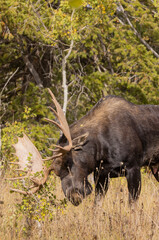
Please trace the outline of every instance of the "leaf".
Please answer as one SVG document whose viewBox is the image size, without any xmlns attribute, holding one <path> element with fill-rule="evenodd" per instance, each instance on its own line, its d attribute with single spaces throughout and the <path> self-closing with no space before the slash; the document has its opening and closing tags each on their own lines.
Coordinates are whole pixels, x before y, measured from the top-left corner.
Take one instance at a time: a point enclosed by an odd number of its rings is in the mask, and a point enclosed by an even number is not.
<svg viewBox="0 0 159 240">
<path fill-rule="evenodd" d="M 82 5 L 83 1 L 84 0 L 68 0 L 69 4 L 70 7 L 74 8 L 78 8 Z"/>
</svg>

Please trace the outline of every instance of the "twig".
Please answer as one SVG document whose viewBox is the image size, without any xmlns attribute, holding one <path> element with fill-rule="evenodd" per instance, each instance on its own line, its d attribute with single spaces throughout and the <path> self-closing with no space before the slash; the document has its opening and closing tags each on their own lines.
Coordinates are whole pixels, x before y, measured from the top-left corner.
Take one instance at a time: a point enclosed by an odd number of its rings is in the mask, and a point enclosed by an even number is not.
<svg viewBox="0 0 159 240">
<path fill-rule="evenodd" d="M 5 84 L 0 94 L 0 99 L 2 95 L 4 90 L 8 84 L 9 82 L 17 72 L 19 70 L 19 66 L 15 71 L 9 78 Z"/>
</svg>

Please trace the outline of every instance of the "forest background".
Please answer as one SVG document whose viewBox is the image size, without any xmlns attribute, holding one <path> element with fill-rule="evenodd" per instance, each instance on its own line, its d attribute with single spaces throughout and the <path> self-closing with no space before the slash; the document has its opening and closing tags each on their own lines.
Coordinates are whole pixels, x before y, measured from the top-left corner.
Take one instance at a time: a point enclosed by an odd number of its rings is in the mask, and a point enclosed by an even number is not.
<svg viewBox="0 0 159 240">
<path fill-rule="evenodd" d="M 23 131 L 28 134 L 44 158 L 52 153 L 48 149 L 56 142 L 59 136 L 59 131 L 49 124 L 43 121 L 44 117 L 52 118 L 49 108 L 51 102 L 47 92 L 48 87 L 52 90 L 67 116 L 69 124 L 83 116 L 104 95 L 113 94 L 124 98 L 137 104 L 159 104 L 159 0 L 93 0 L 88 1 L 46 0 L 0 0 L 0 92 L 2 143 L 1 150 L 1 162 L 0 166 L 1 178 L 12 175 L 13 169 L 8 162 L 17 160 L 13 154 L 12 144 L 16 141 L 16 136 L 21 136 Z M 48 206 L 46 201 L 41 211 L 37 205 L 38 213 L 34 214 L 35 219 L 43 218 L 41 214 L 46 214 Z M 43 194 L 42 199 L 52 190 L 55 205 L 57 204 L 54 186 L 48 185 L 48 189 Z M 23 201 L 23 212 L 30 199 Z M 65 200 L 60 205 L 65 206 Z M 26 214 L 31 214 L 28 209 Z M 21 184 L 17 181 L 16 186 Z"/>
</svg>

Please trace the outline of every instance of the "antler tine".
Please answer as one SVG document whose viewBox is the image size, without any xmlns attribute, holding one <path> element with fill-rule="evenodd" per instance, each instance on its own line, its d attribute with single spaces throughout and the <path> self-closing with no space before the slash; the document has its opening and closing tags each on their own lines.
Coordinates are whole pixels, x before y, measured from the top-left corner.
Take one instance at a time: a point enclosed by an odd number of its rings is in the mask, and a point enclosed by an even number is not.
<svg viewBox="0 0 159 240">
<path fill-rule="evenodd" d="M 49 109 L 52 110 L 54 114 L 58 117 L 58 115 L 56 111 L 51 107 L 49 105 Z"/>
<path fill-rule="evenodd" d="M 10 188 L 10 191 L 19 192 L 17 193 L 22 193 L 23 195 L 27 195 L 27 193 L 28 192 L 17 189 Z"/>
<path fill-rule="evenodd" d="M 57 152 L 55 153 L 59 152 L 59 149 L 53 149 L 49 148 L 47 149 L 53 152 Z"/>
<path fill-rule="evenodd" d="M 10 190 L 15 192 L 22 193 L 24 195 L 31 195 L 37 192 L 40 188 L 40 186 L 36 186 L 38 187 L 34 187 L 34 189 L 29 191 L 25 191 L 17 189 L 15 189 L 11 188 Z"/>
<path fill-rule="evenodd" d="M 16 180 L 21 180 L 27 178 L 28 178 L 27 174 L 26 176 L 19 177 L 9 178 L 4 178 L 7 180 L 11 180 L 9 181 Z"/>
<path fill-rule="evenodd" d="M 28 171 L 27 170 L 19 169 L 15 169 L 15 171 L 23 172 L 27 173 Z"/>
<path fill-rule="evenodd" d="M 58 153 L 60 154 L 54 155 L 45 159 L 42 159 L 43 161 L 47 161 L 55 159 L 63 155 L 63 153 Z"/>
<path fill-rule="evenodd" d="M 60 125 L 56 123 L 52 120 L 50 121 L 53 123 L 57 125 L 63 132 L 69 143 L 69 145 L 64 147 L 65 151 L 70 151 L 72 147 L 72 141 L 69 127 L 63 111 L 61 108 L 60 104 L 57 101 L 54 95 L 50 89 L 48 89 L 49 93 L 51 96 L 52 100 L 56 107 L 57 112 L 55 113 L 55 110 L 52 111 L 54 112 L 58 119 L 60 123 Z"/>
<path fill-rule="evenodd" d="M 61 147 L 60 145 L 52 144 L 52 146 L 53 146 L 59 149 L 59 150 L 53 149 L 50 151 L 56 152 L 60 150 L 61 150 L 61 152 L 65 152 L 68 151 L 64 148 L 66 147 Z"/>
<path fill-rule="evenodd" d="M 53 120 L 46 118 L 44 118 L 44 120 L 52 123 L 59 127 L 62 131 L 63 131 L 63 130 L 62 126 Z"/>
<path fill-rule="evenodd" d="M 30 175 L 30 171 L 27 171 L 27 174 L 24 176 L 11 178 L 4 178 L 7 180 L 12 180 L 10 181 L 15 180 L 21 180 L 27 178 L 29 178 Z M 26 170 L 21 170 L 24 171 Z M 19 168 L 18 170 L 20 170 Z"/>
<path fill-rule="evenodd" d="M 10 163 L 8 164 L 19 165 L 19 162 L 8 162 Z"/>
</svg>

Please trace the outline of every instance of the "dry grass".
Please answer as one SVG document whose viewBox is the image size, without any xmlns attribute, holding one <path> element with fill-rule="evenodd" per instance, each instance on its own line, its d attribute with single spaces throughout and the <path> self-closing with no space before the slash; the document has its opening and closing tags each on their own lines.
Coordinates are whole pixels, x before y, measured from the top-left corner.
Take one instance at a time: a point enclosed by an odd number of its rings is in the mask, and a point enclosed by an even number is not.
<svg viewBox="0 0 159 240">
<path fill-rule="evenodd" d="M 128 195 L 126 181 L 124 178 L 111 180 L 109 189 L 102 208 L 94 208 L 93 203 L 93 194 L 88 198 L 79 206 L 75 207 L 69 203 L 65 210 L 53 209 L 53 218 L 51 221 L 46 214 L 45 222 L 44 220 L 39 228 L 37 223 L 32 223 L 27 231 L 24 235 L 24 226 L 26 226 L 26 218 L 23 216 L 15 216 L 15 205 L 20 199 L 19 195 L 15 194 L 10 194 L 9 191 L 8 186 L 1 182 L 0 191 L 0 200 L 4 200 L 4 204 L 0 206 L 0 240 L 28 239 L 32 240 L 36 239 L 49 240 L 57 240 L 62 239 L 67 240 L 98 240 L 96 239 L 105 240 L 127 240 L 159 240 L 159 186 L 156 180 L 147 174 L 142 176 L 142 191 L 139 200 L 130 208 L 128 204 Z M 64 198 L 59 183 L 57 187 L 57 193 L 60 198 Z"/>
</svg>

